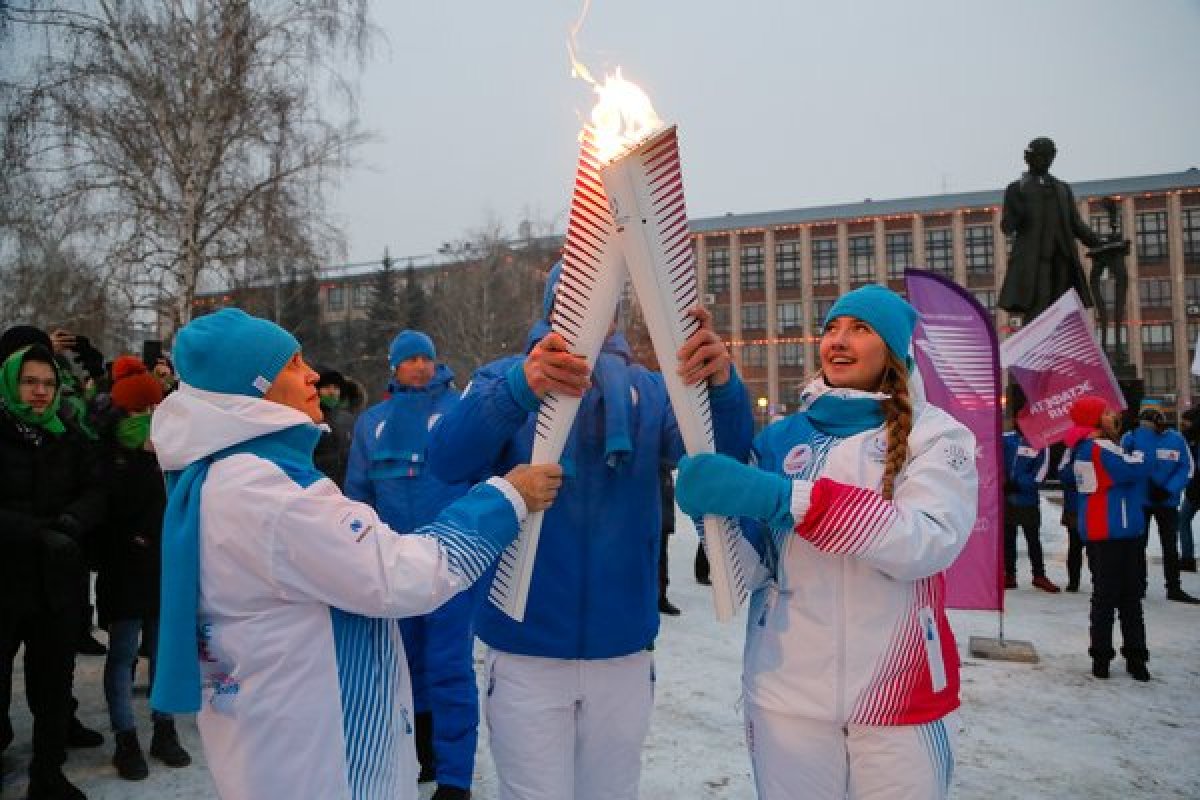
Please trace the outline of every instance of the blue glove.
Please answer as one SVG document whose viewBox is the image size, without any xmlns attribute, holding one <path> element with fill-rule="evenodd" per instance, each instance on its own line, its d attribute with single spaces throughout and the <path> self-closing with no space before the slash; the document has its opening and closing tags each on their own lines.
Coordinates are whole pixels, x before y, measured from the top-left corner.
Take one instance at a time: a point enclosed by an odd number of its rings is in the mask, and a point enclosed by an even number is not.
<svg viewBox="0 0 1200 800">
<path fill-rule="evenodd" d="M 775 529 L 794 527 L 791 511 L 792 483 L 788 479 L 742 463 L 722 454 L 699 454 L 694 456 L 685 456 L 679 461 L 676 485 L 676 500 L 682 510 L 690 516 L 713 514 L 730 517 L 747 517 L 759 520 Z"/>
</svg>

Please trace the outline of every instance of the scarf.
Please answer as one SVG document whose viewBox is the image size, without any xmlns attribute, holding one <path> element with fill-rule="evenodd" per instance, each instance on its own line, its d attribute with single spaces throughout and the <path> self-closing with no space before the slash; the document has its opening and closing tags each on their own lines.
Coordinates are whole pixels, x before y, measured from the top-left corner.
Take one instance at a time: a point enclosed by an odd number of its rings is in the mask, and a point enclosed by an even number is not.
<svg viewBox="0 0 1200 800">
<path fill-rule="evenodd" d="M 631 357 L 628 343 L 619 331 L 606 338 L 592 370 L 591 379 L 597 395 L 590 403 L 603 403 L 605 460 L 608 467 L 615 469 L 624 464 L 632 454 L 632 442 L 630 428 L 632 401 Z M 577 444 L 578 424 L 581 415 L 577 415 L 566 443 L 561 461 L 566 477 L 575 475 L 575 452 Z M 529 335 L 526 352 L 552 331 L 549 324 L 543 320 L 535 324 Z M 590 398 L 585 395 L 584 405 L 588 404 Z"/>
<path fill-rule="evenodd" d="M 63 434 L 66 429 L 58 414 L 61 401 L 61 389 L 56 389 L 51 402 L 43 412 L 34 412 L 30 405 L 20 401 L 20 375 L 29 346 L 16 351 L 7 358 L 0 367 L 0 404 L 15 419 L 27 425 L 35 427 L 57 436 Z"/>
<path fill-rule="evenodd" d="M 182 470 L 167 472 L 168 501 L 163 520 L 161 603 L 156 672 L 150 703 L 154 710 L 170 713 L 189 713 L 199 710 L 202 697 L 202 679 L 197 652 L 198 644 L 202 653 L 206 642 L 197 627 L 199 580 L 199 526 L 202 488 L 211 465 L 222 458 L 239 453 L 251 453 L 276 464 L 297 483 L 307 486 L 324 476 L 313 465 L 312 454 L 322 431 L 313 424 L 300 424 L 243 442 L 192 463 Z"/>
<path fill-rule="evenodd" d="M 152 415 L 147 413 L 124 417 L 117 422 L 115 430 L 116 439 L 121 446 L 130 450 L 142 450 L 150 434 Z"/>
<path fill-rule="evenodd" d="M 443 364 L 439 364 L 434 377 L 428 385 L 423 387 L 404 386 L 391 381 L 388 386 L 390 397 L 387 403 L 387 412 L 372 453 L 369 477 L 374 480 L 418 477 L 424 472 L 426 447 L 429 436 L 429 418 L 442 406 L 451 388 L 454 373 Z"/>
<path fill-rule="evenodd" d="M 821 388 L 816 390 L 820 392 L 803 410 L 813 427 L 826 435 L 844 438 L 881 426 L 885 420 L 882 405 L 882 395 L 855 390 L 828 388 L 821 379 Z"/>
</svg>

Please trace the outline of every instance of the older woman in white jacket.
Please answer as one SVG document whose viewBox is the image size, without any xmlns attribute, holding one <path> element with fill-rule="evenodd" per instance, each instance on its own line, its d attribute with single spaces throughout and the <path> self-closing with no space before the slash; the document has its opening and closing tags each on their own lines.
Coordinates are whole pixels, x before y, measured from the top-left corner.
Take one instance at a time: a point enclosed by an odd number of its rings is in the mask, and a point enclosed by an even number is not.
<svg viewBox="0 0 1200 800">
<path fill-rule="evenodd" d="M 743 555 L 761 566 L 749 614 L 743 672 L 746 732 L 759 798 L 945 798 L 953 766 L 952 734 L 944 719 L 959 706 L 958 657 L 945 612 L 943 571 L 951 565 L 967 541 L 975 521 L 977 482 L 974 435 L 943 411 L 923 401 L 915 389 L 908 352 L 917 314 L 908 303 L 886 288 L 872 284 L 841 297 L 826 318 L 820 345 L 821 374 L 803 390 L 800 411 L 766 428 L 755 441 L 756 466 L 746 466 L 724 456 L 696 456 L 681 462 L 676 495 L 684 512 L 746 517 Z"/>
</svg>

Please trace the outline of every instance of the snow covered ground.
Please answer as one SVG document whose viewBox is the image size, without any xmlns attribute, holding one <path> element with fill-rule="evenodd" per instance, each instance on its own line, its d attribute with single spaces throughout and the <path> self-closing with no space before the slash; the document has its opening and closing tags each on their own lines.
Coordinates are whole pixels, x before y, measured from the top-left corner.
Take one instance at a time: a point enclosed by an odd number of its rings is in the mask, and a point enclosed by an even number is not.
<svg viewBox="0 0 1200 800">
<path fill-rule="evenodd" d="M 1028 562 L 1022 551 L 1019 589 L 1007 592 L 1006 637 L 1032 641 L 1042 660 L 1036 665 L 984 661 L 966 656 L 968 636 L 996 636 L 998 621 L 996 613 L 952 612 L 952 621 L 963 657 L 963 704 L 954 797 L 993 800 L 1041 798 L 1200 798 L 1200 608 L 1165 601 L 1158 545 L 1151 534 L 1150 588 L 1145 605 L 1153 681 L 1143 685 L 1131 680 L 1116 660 L 1111 681 L 1093 680 L 1087 650 L 1088 585 L 1078 594 L 1049 595 L 1030 588 Z M 682 529 L 671 542 L 671 599 L 685 611 L 679 618 L 665 618 L 656 651 L 658 688 L 652 728 L 645 752 L 641 796 L 647 800 L 701 799 L 752 800 L 754 792 L 741 732 L 738 692 L 743 619 L 725 627 L 714 622 L 706 589 L 695 584 L 690 567 L 696 536 Z M 190 769 L 170 770 L 152 761 L 150 778 L 140 783 L 121 782 L 109 764 L 111 736 L 102 749 L 72 751 L 66 773 L 94 800 L 191 799 L 215 796 L 192 721 L 181 723 L 184 740 L 198 762 Z M 31 722 L 23 701 L 23 678 L 18 667 L 12 714 L 18 737 L 4 757 L 4 797 L 24 797 Z M 100 683 L 103 658 L 80 657 L 76 680 L 83 720 L 107 733 L 107 718 Z M 1059 507 L 1043 500 L 1043 537 L 1051 580 L 1065 584 L 1065 532 L 1056 524 Z M 495 798 L 495 780 L 483 730 L 474 795 L 481 800 Z M 1184 574 L 1184 589 L 1200 596 L 1200 581 L 1195 574 Z M 149 721 L 142 725 L 144 746 L 149 736 Z"/>
</svg>

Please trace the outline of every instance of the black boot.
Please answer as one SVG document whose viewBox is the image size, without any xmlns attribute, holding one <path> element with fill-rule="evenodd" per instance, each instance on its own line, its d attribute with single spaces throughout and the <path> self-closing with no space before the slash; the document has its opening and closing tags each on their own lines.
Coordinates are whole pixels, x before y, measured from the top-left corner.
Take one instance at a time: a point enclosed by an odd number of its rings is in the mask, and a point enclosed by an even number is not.
<svg viewBox="0 0 1200 800">
<path fill-rule="evenodd" d="M 1190 604 L 1200 604 L 1200 599 L 1191 595 L 1179 587 L 1172 587 L 1167 589 L 1166 596 L 1168 600 Z"/>
<path fill-rule="evenodd" d="M 191 764 L 191 757 L 179 742 L 173 719 L 156 719 L 149 752 L 153 756 L 172 768 L 186 767 Z"/>
<path fill-rule="evenodd" d="M 470 800 L 471 796 L 471 790 L 452 786 L 444 786 L 440 785 L 431 797 L 431 800 Z"/>
<path fill-rule="evenodd" d="M 81 655 L 86 655 L 93 656 L 104 655 L 108 652 L 106 646 L 95 638 L 91 631 L 81 634 L 76 644 L 76 652 Z"/>
<path fill-rule="evenodd" d="M 145 779 L 148 775 L 148 766 L 143 754 L 137 735 L 136 728 L 131 730 L 117 732 L 114 736 L 116 745 L 112 760 L 113 765 L 121 778 L 131 781 L 137 781 Z"/>
<path fill-rule="evenodd" d="M 671 602 L 665 595 L 660 595 L 658 602 L 658 610 L 663 614 L 670 616 L 678 616 L 681 614 L 681 610 Z"/>
<path fill-rule="evenodd" d="M 31 768 L 27 799 L 32 800 L 87 800 L 86 795 L 67 780 L 60 768 Z"/>
<path fill-rule="evenodd" d="M 1098 647 L 1093 646 L 1089 648 L 1089 654 L 1092 658 L 1093 663 L 1092 668 L 1092 673 L 1094 677 L 1101 679 L 1108 679 L 1110 674 L 1109 669 L 1109 663 L 1116 654 L 1110 648 Z"/>
<path fill-rule="evenodd" d="M 88 748 L 97 747 L 103 744 L 105 738 L 99 732 L 85 727 L 79 720 L 77 716 L 72 715 L 68 730 L 67 743 L 68 748 Z"/>
<path fill-rule="evenodd" d="M 1197 572 L 1197 563 L 1195 557 L 1189 557 L 1185 558 L 1181 558 L 1179 562 L 1179 569 L 1183 572 Z"/>
<path fill-rule="evenodd" d="M 415 742 L 416 752 L 420 768 L 418 783 L 426 783 L 436 780 L 436 769 L 435 756 L 433 748 L 433 721 L 431 712 L 419 712 L 414 716 L 415 728 Z"/>
<path fill-rule="evenodd" d="M 1143 648 L 1137 648 L 1123 647 L 1122 652 L 1126 661 L 1126 670 L 1134 679 L 1141 682 L 1145 682 L 1150 680 L 1150 675 L 1146 666 L 1149 656 L 1148 651 Z"/>
</svg>

